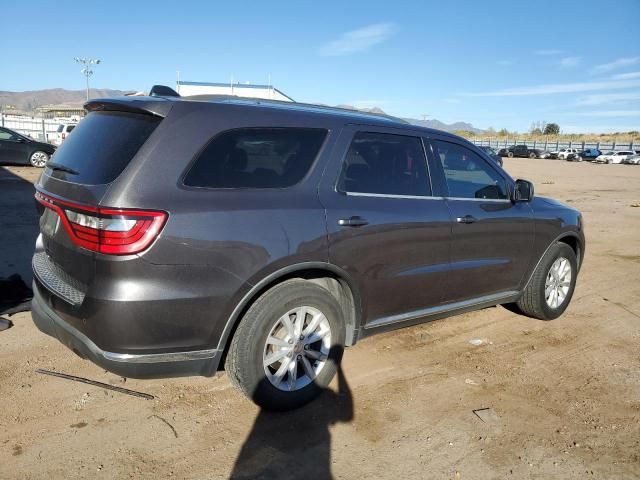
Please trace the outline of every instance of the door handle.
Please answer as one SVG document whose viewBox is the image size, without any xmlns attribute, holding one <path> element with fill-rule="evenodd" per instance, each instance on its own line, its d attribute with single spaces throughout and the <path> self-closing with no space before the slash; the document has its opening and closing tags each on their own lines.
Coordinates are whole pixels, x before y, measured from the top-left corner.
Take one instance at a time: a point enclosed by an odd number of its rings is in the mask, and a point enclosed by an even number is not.
<svg viewBox="0 0 640 480">
<path fill-rule="evenodd" d="M 455 220 L 459 223 L 465 224 L 469 224 L 473 223 L 477 221 L 477 219 L 471 215 L 466 215 L 463 217 L 459 217 Z"/>
<path fill-rule="evenodd" d="M 345 219 L 339 219 L 337 223 L 341 226 L 357 227 L 367 225 L 369 222 L 365 219 L 359 216 L 352 216 L 352 217 Z"/>
</svg>

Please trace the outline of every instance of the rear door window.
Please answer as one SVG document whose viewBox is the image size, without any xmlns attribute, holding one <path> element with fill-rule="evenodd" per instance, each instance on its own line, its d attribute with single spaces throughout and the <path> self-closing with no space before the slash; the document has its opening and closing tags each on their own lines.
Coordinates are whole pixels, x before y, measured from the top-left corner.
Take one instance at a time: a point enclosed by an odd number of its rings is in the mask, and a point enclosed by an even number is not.
<svg viewBox="0 0 640 480">
<path fill-rule="evenodd" d="M 69 171 L 57 170 L 50 170 L 52 177 L 76 183 L 95 185 L 111 183 L 126 167 L 157 126 L 161 119 L 150 115 L 105 111 L 89 113 L 75 128 L 76 133 L 68 138 L 56 152 L 50 164 L 60 166 Z"/>
<path fill-rule="evenodd" d="M 321 148 L 327 133 L 325 129 L 297 128 L 249 128 L 228 131 L 216 136 L 202 151 L 185 177 L 184 184 L 188 186 L 211 188 L 285 188 L 300 182 L 310 169 Z"/>
<path fill-rule="evenodd" d="M 358 132 L 354 137 L 346 156 L 338 183 L 338 190 L 347 193 L 362 193 L 405 196 L 431 196 L 431 189 L 426 164 L 426 160 L 421 139 L 417 137 L 380 133 Z"/>
<path fill-rule="evenodd" d="M 508 199 L 507 181 L 487 162 L 469 149 L 460 145 L 449 142 L 435 140 L 431 142 L 436 157 L 442 164 L 450 197 L 470 199 Z"/>
</svg>

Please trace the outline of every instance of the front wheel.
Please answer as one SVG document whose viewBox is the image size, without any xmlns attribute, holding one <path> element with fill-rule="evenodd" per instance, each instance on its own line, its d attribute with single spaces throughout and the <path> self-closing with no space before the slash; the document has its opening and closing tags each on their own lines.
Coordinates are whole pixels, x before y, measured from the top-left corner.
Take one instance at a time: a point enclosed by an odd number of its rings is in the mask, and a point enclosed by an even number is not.
<svg viewBox="0 0 640 480">
<path fill-rule="evenodd" d="M 345 339 L 345 332 L 341 309 L 337 301 L 329 291 L 318 285 L 302 279 L 294 279 L 282 283 L 269 290 L 256 300 L 243 317 L 233 337 L 227 357 L 225 368 L 232 382 L 248 397 L 261 407 L 270 410 L 288 410 L 300 407 L 317 397 L 327 387 L 334 376 L 341 358 Z"/>
<path fill-rule="evenodd" d="M 536 154 L 532 152 L 532 153 L 529 154 L 529 158 L 534 159 L 536 158 Z"/>
<path fill-rule="evenodd" d="M 512 152 L 508 152 L 508 156 L 509 158 L 513 158 L 514 157 L 514 153 Z"/>
<path fill-rule="evenodd" d="M 555 243 L 545 254 L 541 260 L 517 304 L 518 309 L 526 315 L 543 320 L 551 320 L 560 316 L 568 307 L 574 291 L 577 273 L 577 258 L 573 249 L 565 243 Z"/>
<path fill-rule="evenodd" d="M 35 151 L 30 157 L 30 164 L 35 167 L 42 168 L 45 166 L 49 159 L 49 155 L 45 152 L 41 151 Z"/>
</svg>

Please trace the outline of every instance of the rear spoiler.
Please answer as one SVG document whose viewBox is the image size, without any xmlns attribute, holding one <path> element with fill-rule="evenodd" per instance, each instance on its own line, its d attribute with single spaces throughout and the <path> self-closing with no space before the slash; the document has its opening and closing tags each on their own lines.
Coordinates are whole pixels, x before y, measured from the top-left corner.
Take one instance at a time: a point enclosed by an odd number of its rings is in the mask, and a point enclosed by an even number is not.
<svg viewBox="0 0 640 480">
<path fill-rule="evenodd" d="M 173 102 L 166 98 L 160 97 L 136 97 L 131 96 L 127 97 L 119 97 L 99 99 L 94 99 L 89 101 L 84 104 L 84 108 L 89 112 L 94 111 L 114 111 L 138 113 L 162 117 L 166 117 L 173 106 Z"/>
<path fill-rule="evenodd" d="M 169 87 L 162 85 L 154 85 L 149 92 L 149 96 L 155 96 L 176 97 L 180 97 L 179 93 Z"/>
</svg>

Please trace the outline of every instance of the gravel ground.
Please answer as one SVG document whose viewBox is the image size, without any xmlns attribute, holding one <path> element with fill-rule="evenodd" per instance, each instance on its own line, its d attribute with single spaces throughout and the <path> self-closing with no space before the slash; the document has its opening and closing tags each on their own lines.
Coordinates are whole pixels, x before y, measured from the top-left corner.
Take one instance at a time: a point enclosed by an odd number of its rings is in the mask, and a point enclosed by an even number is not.
<svg viewBox="0 0 640 480">
<path fill-rule="evenodd" d="M 538 194 L 552 196 L 579 208 L 584 213 L 587 236 L 586 257 L 571 306 L 560 319 L 550 322 L 535 321 L 496 307 L 366 339 L 346 351 L 343 368 L 347 386 L 295 412 L 277 415 L 261 412 L 232 388 L 226 376 L 142 381 L 117 377 L 83 360 L 34 328 L 28 312 L 12 316 L 15 326 L 0 335 L 0 478 L 186 478 L 193 479 L 242 478 L 396 478 L 640 478 L 640 206 L 640 167 L 518 159 L 505 159 L 505 167 L 513 176 L 534 180 Z M 39 173 L 29 168 L 0 168 L 0 277 L 9 269 L 28 271 L 28 256 L 33 240 L 33 200 L 29 182 Z M 156 400 L 146 400 L 34 373 L 36 368 L 52 369 L 150 393 Z M 479 346 L 468 342 L 473 339 L 483 340 Z M 7 230 L 12 223 L 21 233 Z"/>
</svg>

